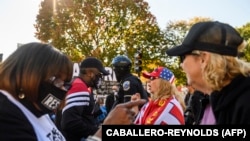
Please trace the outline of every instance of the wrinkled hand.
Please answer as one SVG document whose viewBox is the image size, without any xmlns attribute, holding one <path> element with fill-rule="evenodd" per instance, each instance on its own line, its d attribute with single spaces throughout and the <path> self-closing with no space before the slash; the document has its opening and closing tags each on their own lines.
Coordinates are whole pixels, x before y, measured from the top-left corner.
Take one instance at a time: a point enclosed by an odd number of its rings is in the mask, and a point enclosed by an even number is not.
<svg viewBox="0 0 250 141">
<path fill-rule="evenodd" d="M 136 114 L 135 111 L 132 110 L 133 107 L 145 104 L 146 102 L 146 100 L 142 99 L 138 100 L 137 100 L 120 104 L 116 105 L 116 106 L 108 115 L 105 119 L 103 123 L 103 125 L 127 125 L 132 124 Z"/>
</svg>

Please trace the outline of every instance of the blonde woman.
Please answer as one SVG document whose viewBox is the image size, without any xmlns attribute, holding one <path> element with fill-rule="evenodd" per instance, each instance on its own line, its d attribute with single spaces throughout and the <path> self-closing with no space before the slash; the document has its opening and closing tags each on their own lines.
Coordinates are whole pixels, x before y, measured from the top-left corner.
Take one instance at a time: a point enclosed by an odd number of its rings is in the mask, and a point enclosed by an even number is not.
<svg viewBox="0 0 250 141">
<path fill-rule="evenodd" d="M 204 110 L 199 110 L 202 117 L 200 124 L 250 124 L 250 106 L 249 102 L 250 96 L 250 65 L 248 62 L 241 60 L 238 56 L 246 45 L 243 39 L 237 31 L 233 27 L 228 24 L 216 21 L 211 21 L 207 22 L 200 22 L 193 25 L 182 44 L 166 51 L 169 56 L 180 56 L 181 62 L 181 66 L 186 75 L 189 85 L 202 92 L 209 95 L 209 98 Z"/>
<path fill-rule="evenodd" d="M 151 96 L 151 100 L 142 107 L 137 115 L 136 119 L 135 119 L 134 123 L 140 125 L 171 125 L 169 124 L 176 125 L 182 125 L 185 123 L 184 118 L 183 112 L 185 108 L 184 100 L 183 99 L 180 94 L 177 90 L 174 84 L 175 77 L 173 73 L 168 69 L 163 67 L 159 67 L 154 70 L 154 71 L 150 73 L 146 72 L 143 73 L 143 76 L 148 79 L 149 79 L 148 84 L 149 82 Z M 138 95 L 134 95 L 131 100 L 139 99 L 134 97 L 138 97 Z"/>
</svg>

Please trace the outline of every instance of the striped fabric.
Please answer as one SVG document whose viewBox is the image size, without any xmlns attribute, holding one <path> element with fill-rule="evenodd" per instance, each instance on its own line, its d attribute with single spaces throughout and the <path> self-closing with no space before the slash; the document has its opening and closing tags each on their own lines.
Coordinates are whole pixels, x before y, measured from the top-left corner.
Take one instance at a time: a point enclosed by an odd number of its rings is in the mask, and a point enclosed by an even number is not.
<svg viewBox="0 0 250 141">
<path fill-rule="evenodd" d="M 137 116 L 134 122 L 135 124 L 140 125 L 184 125 L 185 121 L 184 122 L 184 117 L 182 108 L 179 102 L 173 97 L 170 98 L 162 100 L 150 101 L 143 106 Z"/>
<path fill-rule="evenodd" d="M 63 113 L 66 110 L 76 106 L 76 107 L 81 106 L 89 106 L 90 102 L 90 91 L 84 83 L 78 78 L 72 83 L 75 83 L 72 86 L 72 87 L 68 92 L 66 96 L 66 102 L 65 106 L 62 111 Z"/>
</svg>

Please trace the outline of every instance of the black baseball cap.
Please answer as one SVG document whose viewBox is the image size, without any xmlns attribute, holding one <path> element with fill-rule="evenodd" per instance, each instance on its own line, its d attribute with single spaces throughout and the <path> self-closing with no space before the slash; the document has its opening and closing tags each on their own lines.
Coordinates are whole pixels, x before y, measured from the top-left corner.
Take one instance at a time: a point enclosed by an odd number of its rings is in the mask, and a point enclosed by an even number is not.
<svg viewBox="0 0 250 141">
<path fill-rule="evenodd" d="M 89 57 L 85 59 L 81 62 L 80 67 L 81 68 L 96 68 L 104 75 L 109 75 L 110 73 L 106 70 L 105 69 L 103 66 L 102 62 L 96 58 L 94 57 Z"/>
<path fill-rule="evenodd" d="M 194 50 L 198 50 L 211 52 L 223 55 L 233 56 L 237 56 L 238 55 L 238 51 L 237 49 L 239 45 L 243 42 L 243 39 L 237 31 L 231 26 L 229 24 L 223 23 L 216 21 L 207 21 L 205 22 L 200 22 L 193 25 L 189 31 L 181 45 L 176 46 L 171 48 L 166 51 L 167 55 L 172 56 L 181 56 L 190 53 Z"/>
</svg>

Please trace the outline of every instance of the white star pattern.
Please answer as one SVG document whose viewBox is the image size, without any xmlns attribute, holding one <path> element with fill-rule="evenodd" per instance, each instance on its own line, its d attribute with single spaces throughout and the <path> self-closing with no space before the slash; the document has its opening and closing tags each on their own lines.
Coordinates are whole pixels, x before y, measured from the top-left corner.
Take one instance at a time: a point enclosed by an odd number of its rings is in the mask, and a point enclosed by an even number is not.
<svg viewBox="0 0 250 141">
<path fill-rule="evenodd" d="M 165 68 L 164 67 L 161 73 L 160 72 L 160 77 L 167 80 L 171 83 L 173 83 L 175 78 L 174 74 L 169 70 Z"/>
</svg>

